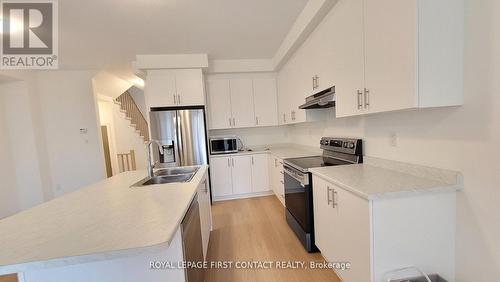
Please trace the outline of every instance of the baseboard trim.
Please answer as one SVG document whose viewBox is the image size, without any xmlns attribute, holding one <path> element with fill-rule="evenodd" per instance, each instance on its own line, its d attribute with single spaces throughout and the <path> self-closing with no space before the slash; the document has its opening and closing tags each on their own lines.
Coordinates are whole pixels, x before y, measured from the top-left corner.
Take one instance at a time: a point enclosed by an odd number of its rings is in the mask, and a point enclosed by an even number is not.
<svg viewBox="0 0 500 282">
<path fill-rule="evenodd" d="M 274 195 L 274 193 L 271 189 L 270 191 L 259 192 L 255 193 L 251 193 L 235 195 L 231 195 L 219 197 L 214 197 L 213 200 L 215 202 L 231 200 L 241 199 L 258 197 L 262 197 L 267 196 Z"/>
</svg>

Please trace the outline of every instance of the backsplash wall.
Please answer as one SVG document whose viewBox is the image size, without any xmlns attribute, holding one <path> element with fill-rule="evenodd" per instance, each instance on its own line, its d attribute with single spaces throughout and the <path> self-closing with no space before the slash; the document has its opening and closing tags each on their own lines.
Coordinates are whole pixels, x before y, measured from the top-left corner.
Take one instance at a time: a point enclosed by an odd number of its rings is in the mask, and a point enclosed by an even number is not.
<svg viewBox="0 0 500 282">
<path fill-rule="evenodd" d="M 235 129 L 213 130 L 208 131 L 209 136 L 216 136 L 235 135 L 241 138 L 245 146 L 265 145 L 272 144 L 289 143 L 290 141 L 288 137 L 288 131 L 287 127 L 260 127 L 258 128 L 249 128 Z"/>
</svg>

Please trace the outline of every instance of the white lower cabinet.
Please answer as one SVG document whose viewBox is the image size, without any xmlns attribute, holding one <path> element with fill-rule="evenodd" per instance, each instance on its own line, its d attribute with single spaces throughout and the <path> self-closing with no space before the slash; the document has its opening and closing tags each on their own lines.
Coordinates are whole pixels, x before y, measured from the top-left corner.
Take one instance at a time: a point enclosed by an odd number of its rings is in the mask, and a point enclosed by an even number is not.
<svg viewBox="0 0 500 282">
<path fill-rule="evenodd" d="M 231 166 L 232 173 L 233 195 L 252 193 L 252 163 L 250 155 L 244 155 L 242 156 L 237 156 L 231 157 L 231 162 L 232 168 Z"/>
<path fill-rule="evenodd" d="M 252 192 L 264 192 L 270 190 L 269 179 L 268 158 L 268 154 L 256 154 L 251 156 L 252 168 Z"/>
<path fill-rule="evenodd" d="M 276 196 L 284 206 L 285 205 L 284 190 L 284 178 L 283 161 L 282 159 L 272 155 L 269 155 L 269 171 L 271 186 L 273 191 Z"/>
<path fill-rule="evenodd" d="M 270 190 L 267 158 L 267 154 L 249 154 L 247 155 L 213 156 L 210 159 L 212 186 L 212 193 L 214 201 L 249 197 L 267 194 Z"/>
<path fill-rule="evenodd" d="M 204 259 L 207 260 L 207 255 L 210 236 L 210 233 L 212 229 L 212 217 L 210 195 L 210 191 L 208 179 L 208 173 L 202 181 L 197 189 L 198 193 L 198 199 L 200 215 L 200 220 L 202 240 Z"/>
<path fill-rule="evenodd" d="M 313 192 L 315 231 L 315 241 L 323 256 L 328 262 L 347 262 L 351 263 L 351 269 L 347 271 L 337 271 L 337 274 L 341 277 L 343 281 L 370 281 L 370 236 L 369 205 L 368 201 L 357 196 L 325 181 L 320 178 L 314 177 L 313 182 Z"/>
<path fill-rule="evenodd" d="M 329 182 L 313 174 L 313 197 L 315 242 L 327 262 L 347 262 L 351 264 L 350 270 L 335 270 L 343 282 L 362 281 L 380 282 L 387 281 L 389 272 L 399 268 L 415 266 L 427 273 L 437 273 L 448 281 L 455 281 L 455 271 L 454 267 L 456 194 L 454 191 L 446 192 L 411 193 L 403 196 L 381 197 L 369 200 Z"/>
</svg>

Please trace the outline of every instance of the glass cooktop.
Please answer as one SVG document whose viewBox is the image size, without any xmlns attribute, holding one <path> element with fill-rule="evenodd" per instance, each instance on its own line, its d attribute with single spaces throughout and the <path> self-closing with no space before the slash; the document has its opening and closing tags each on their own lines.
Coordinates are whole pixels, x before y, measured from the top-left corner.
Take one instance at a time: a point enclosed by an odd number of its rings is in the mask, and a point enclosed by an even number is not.
<svg viewBox="0 0 500 282">
<path fill-rule="evenodd" d="M 318 167 L 331 166 L 351 164 L 349 162 L 332 158 L 328 158 L 326 159 L 321 156 L 314 156 L 310 157 L 305 157 L 297 158 L 285 159 L 285 163 L 287 163 L 293 167 L 303 171 L 307 171 L 308 169 Z"/>
</svg>

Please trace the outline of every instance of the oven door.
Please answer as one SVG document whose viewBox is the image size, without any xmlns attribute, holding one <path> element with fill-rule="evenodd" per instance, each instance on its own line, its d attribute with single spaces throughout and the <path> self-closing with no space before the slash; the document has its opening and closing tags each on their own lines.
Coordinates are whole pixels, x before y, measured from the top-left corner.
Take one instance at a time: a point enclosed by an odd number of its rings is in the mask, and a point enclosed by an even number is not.
<svg viewBox="0 0 500 282">
<path fill-rule="evenodd" d="M 310 184 L 310 177 L 309 173 L 303 173 L 289 166 L 284 166 L 285 175 L 284 173 L 285 193 L 285 204 L 287 209 L 290 213 L 301 226 L 306 233 L 312 233 L 312 188 Z"/>
</svg>

